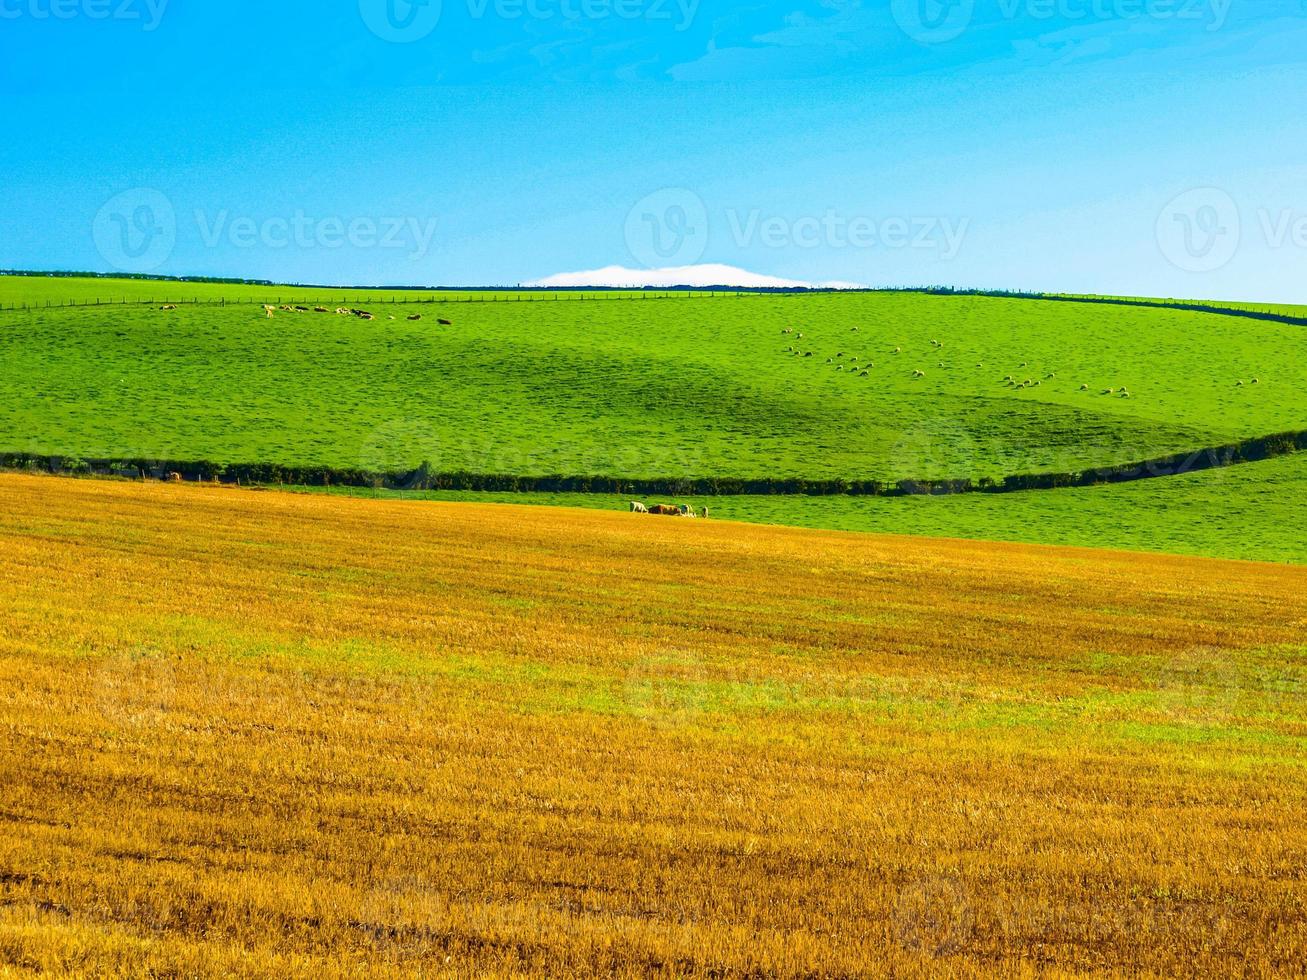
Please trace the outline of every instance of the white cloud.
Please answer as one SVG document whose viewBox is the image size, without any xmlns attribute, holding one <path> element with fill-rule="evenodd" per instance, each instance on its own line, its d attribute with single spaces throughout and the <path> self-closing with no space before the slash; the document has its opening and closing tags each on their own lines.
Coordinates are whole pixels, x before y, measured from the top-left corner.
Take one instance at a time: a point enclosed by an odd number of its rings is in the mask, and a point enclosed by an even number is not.
<svg viewBox="0 0 1307 980">
<path fill-rule="evenodd" d="M 724 286 L 754 288 L 812 288 L 853 289 L 866 288 L 861 284 L 845 282 L 812 282 L 762 275 L 724 264 L 702 264 L 698 265 L 652 269 L 632 269 L 619 266 L 609 266 L 601 269 L 557 274 L 524 284 L 532 287 L 551 288 L 582 287 L 655 288 Z"/>
</svg>

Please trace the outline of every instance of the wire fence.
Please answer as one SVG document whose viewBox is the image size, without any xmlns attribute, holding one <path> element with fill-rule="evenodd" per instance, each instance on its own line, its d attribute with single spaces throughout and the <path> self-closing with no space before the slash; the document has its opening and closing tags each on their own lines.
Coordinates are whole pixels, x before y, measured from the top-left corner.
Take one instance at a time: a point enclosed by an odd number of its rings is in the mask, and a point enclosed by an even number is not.
<svg viewBox="0 0 1307 980">
<path fill-rule="evenodd" d="M 0 303 L 0 312 L 12 312 L 95 307 L 208 306 L 212 307 L 282 305 L 311 307 L 334 304 L 344 307 L 353 304 L 392 305 L 586 301 L 599 302 L 734 298 L 768 294 L 739 290 L 719 291 L 675 290 L 663 292 L 529 292 L 473 293 L 456 295 L 370 294 L 343 296 L 338 300 L 325 293 L 317 293 L 307 296 L 264 295 L 248 297 L 176 297 L 142 298 L 120 297 L 79 300 L 69 299 L 53 299 L 32 303 Z"/>
<path fill-rule="evenodd" d="M 787 298 L 809 295 L 827 295 L 839 291 L 770 289 L 672 290 L 614 290 L 499 291 L 437 292 L 426 295 L 397 291 L 343 295 L 338 301 L 328 289 L 302 295 L 264 294 L 246 297 L 174 297 L 146 298 L 118 297 L 85 299 L 49 299 L 35 303 L 0 302 L 0 312 L 30 312 L 39 310 L 104 307 L 147 307 L 164 305 L 206 307 L 288 305 L 310 308 L 327 304 L 403 305 L 538 302 L 617 302 L 758 297 Z M 987 290 L 928 288 L 848 290 L 852 293 L 907 293 L 953 297 L 976 297 L 1149 308 L 1219 315 L 1307 327 L 1307 317 L 1298 309 L 1274 310 L 1225 306 L 1217 303 Z"/>
</svg>

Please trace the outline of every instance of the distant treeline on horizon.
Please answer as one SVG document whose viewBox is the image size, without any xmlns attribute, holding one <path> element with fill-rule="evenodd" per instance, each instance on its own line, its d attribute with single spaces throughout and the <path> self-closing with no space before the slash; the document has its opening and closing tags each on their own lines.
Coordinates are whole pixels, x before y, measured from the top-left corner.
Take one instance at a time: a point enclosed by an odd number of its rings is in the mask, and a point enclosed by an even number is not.
<svg viewBox="0 0 1307 980">
<path fill-rule="evenodd" d="M 886 292 L 921 292 L 947 294 L 977 294 L 1003 296 L 1043 295 L 1037 292 L 1013 290 L 986 290 L 948 286 L 888 286 L 842 289 L 802 286 L 743 286 L 723 284 L 710 285 L 636 286 L 603 286 L 597 285 L 575 286 L 471 285 L 354 285 L 299 283 L 284 283 L 268 280 L 194 275 L 190 276 L 172 276 L 159 274 L 75 271 L 9 270 L 0 268 L 0 276 L 59 278 L 115 279 L 158 282 L 203 283 L 256 286 L 280 286 L 289 288 L 403 291 L 441 291 L 546 292 L 657 291 L 773 293 Z"/>
</svg>

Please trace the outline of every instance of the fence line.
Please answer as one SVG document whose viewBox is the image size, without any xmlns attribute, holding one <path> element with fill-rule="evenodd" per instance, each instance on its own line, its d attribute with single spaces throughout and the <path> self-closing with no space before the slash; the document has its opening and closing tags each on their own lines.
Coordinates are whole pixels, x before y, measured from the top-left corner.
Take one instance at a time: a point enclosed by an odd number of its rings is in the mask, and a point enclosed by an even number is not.
<svg viewBox="0 0 1307 980">
<path fill-rule="evenodd" d="M 810 295 L 826 295 L 837 291 L 815 290 L 687 290 L 662 291 L 584 290 L 473 292 L 459 296 L 444 296 L 437 293 L 427 296 L 405 295 L 401 289 L 389 295 L 340 297 L 342 307 L 352 302 L 379 305 L 451 304 L 518 302 L 609 302 L 709 298 L 772 297 L 789 298 Z M 1243 309 L 1212 303 L 982 290 L 919 287 L 912 288 L 849 290 L 848 293 L 911 293 L 936 296 L 1001 298 L 1020 300 L 1141 307 L 1227 316 L 1307 327 L 1307 317 L 1261 310 Z M 71 300 L 0 304 L 0 312 L 29 312 L 46 309 L 75 309 L 105 306 L 233 306 L 275 304 L 316 305 L 337 300 L 324 298 L 325 290 L 314 298 L 246 297 L 131 299 L 125 297 L 79 301 Z"/>
<path fill-rule="evenodd" d="M 670 300 L 698 298 L 709 299 L 769 295 L 765 293 L 737 290 L 705 291 L 689 290 L 675 290 L 662 292 L 570 292 L 564 291 L 535 293 L 515 292 L 476 294 L 455 297 L 434 295 L 429 297 L 389 296 L 348 296 L 340 298 L 339 304 L 396 305 L 525 302 L 604 302 Z M 311 297 L 242 297 L 131 299 L 126 297 L 88 300 L 71 300 L 0 304 L 0 312 L 29 312 L 48 309 L 79 309 L 105 306 L 132 307 L 148 307 L 162 305 L 193 306 L 262 306 L 267 304 L 312 306 L 338 302 L 321 294 Z"/>
</svg>

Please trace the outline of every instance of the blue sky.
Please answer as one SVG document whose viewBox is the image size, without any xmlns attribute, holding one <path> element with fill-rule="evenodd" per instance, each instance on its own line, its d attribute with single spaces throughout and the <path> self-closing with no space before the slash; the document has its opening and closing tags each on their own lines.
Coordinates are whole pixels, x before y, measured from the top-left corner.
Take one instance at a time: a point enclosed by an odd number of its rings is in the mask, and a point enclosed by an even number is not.
<svg viewBox="0 0 1307 980">
<path fill-rule="evenodd" d="M 0 267 L 144 271 L 340 283 L 513 284 L 580 270 L 723 264 L 789 280 L 894 285 L 933 284 L 1307 302 L 1307 7 L 1302 0 L 890 0 L 733 4 L 672 0 L 350 0 L 338 3 L 165 0 L 0 0 L 0 95 L 7 138 L 0 147 Z"/>
</svg>

